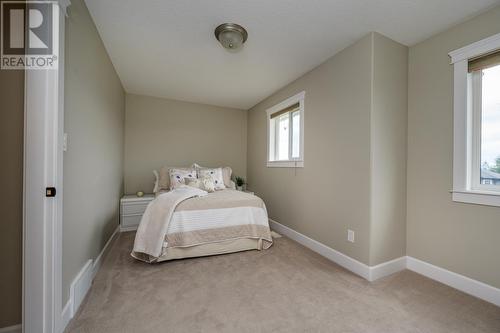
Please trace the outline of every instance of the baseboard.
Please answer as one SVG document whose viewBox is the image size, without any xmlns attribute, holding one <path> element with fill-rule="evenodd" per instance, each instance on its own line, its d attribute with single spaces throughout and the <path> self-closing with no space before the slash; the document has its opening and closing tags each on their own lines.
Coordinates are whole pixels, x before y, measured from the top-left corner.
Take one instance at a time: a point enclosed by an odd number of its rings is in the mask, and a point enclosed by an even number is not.
<svg viewBox="0 0 500 333">
<path fill-rule="evenodd" d="M 270 225 L 272 229 L 297 242 L 332 261 L 369 281 L 373 281 L 405 269 L 411 270 L 434 280 L 493 304 L 500 306 L 500 289 L 467 277 L 417 259 L 409 256 L 402 257 L 374 266 L 369 266 L 304 235 L 269 218 Z"/>
<path fill-rule="evenodd" d="M 71 319 L 78 309 L 86 295 L 91 286 L 92 282 L 93 260 L 89 259 L 77 275 L 71 284 L 70 289 L 70 298 L 71 302 L 70 309 Z"/>
<path fill-rule="evenodd" d="M 111 243 L 116 235 L 120 232 L 120 227 L 118 226 L 114 231 L 108 240 L 99 254 L 93 263 L 92 272 L 92 280 L 94 279 L 102 263 L 103 256 L 105 252 L 106 252 L 108 247 Z"/>
<path fill-rule="evenodd" d="M 61 327 L 62 327 L 61 331 L 62 333 L 70 321 L 72 317 L 72 312 L 71 314 L 72 308 L 72 301 L 71 296 L 70 298 L 67 302 L 62 311 L 61 318 Z"/>
<path fill-rule="evenodd" d="M 381 278 L 406 269 L 406 257 L 404 256 L 399 258 L 398 258 L 382 263 L 378 265 L 369 267 L 370 271 L 369 281 L 374 281 Z"/>
<path fill-rule="evenodd" d="M 18 324 L 16 325 L 0 328 L 0 333 L 22 333 L 22 324 Z"/>
<path fill-rule="evenodd" d="M 124 227 L 123 228 L 120 224 L 119 230 L 120 232 L 124 232 L 135 231 L 138 229 L 138 226 Z"/>
<path fill-rule="evenodd" d="M 500 306 L 500 289 L 494 287 L 481 282 L 453 272 L 409 256 L 407 256 L 407 269 L 408 269 L 449 286 L 476 297 L 499 306 Z"/>
<path fill-rule="evenodd" d="M 281 234 L 299 243 L 317 253 L 332 261 L 354 273 L 368 280 L 370 276 L 369 266 L 354 259 L 346 255 L 323 244 L 304 235 L 271 219 L 269 219 L 270 224 L 272 229 Z"/>
<path fill-rule="evenodd" d="M 113 240 L 120 230 L 118 226 L 112 234 L 95 260 L 89 259 L 82 268 L 72 282 L 70 288 L 70 297 L 61 314 L 61 326 L 63 331 L 69 322 L 75 315 L 88 292 L 97 273 L 102 263 L 104 254 Z"/>
</svg>

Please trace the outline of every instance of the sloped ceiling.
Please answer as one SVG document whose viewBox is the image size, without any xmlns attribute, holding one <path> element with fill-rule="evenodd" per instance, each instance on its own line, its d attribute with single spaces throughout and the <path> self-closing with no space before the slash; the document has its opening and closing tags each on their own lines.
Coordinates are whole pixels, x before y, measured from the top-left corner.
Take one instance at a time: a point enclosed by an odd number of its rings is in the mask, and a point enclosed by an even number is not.
<svg viewBox="0 0 500 333">
<path fill-rule="evenodd" d="M 485 10 L 497 4 L 497 0 L 259 0 L 151 0 L 147 1 L 129 0 L 85 0 L 126 92 L 236 108 L 248 109 L 277 90 L 315 67 L 342 49 L 372 31 L 377 31 L 405 45 L 412 45 Z M 249 38 L 241 52 L 231 53 L 222 48 L 213 35 L 215 27 L 223 22 L 234 22 L 242 25 L 249 31 Z"/>
</svg>

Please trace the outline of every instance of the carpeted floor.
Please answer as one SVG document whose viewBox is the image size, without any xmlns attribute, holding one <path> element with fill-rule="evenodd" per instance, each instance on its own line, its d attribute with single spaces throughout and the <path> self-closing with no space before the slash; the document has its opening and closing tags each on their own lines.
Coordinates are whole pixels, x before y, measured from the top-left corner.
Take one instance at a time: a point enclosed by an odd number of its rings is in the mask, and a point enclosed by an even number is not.
<svg viewBox="0 0 500 333">
<path fill-rule="evenodd" d="M 409 271 L 404 271 L 371 283 L 360 278 L 285 237 L 276 239 L 274 246 L 266 251 L 251 251 L 210 257 L 180 260 L 151 265 L 136 261 L 129 255 L 133 242 L 134 233 L 123 233 L 112 245 L 88 295 L 77 314 L 68 327 L 67 332 L 321 332 L 466 332 L 500 332 L 500 308 Z"/>
</svg>

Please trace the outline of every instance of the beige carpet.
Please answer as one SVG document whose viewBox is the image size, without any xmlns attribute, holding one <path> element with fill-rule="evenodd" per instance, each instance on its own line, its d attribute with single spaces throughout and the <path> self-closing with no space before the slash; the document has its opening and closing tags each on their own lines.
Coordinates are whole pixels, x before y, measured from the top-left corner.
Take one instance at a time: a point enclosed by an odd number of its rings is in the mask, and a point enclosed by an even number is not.
<svg viewBox="0 0 500 333">
<path fill-rule="evenodd" d="M 470 296 L 409 271 L 403 271 L 373 283 L 369 283 L 298 244 L 284 237 L 276 239 L 275 245 L 268 251 L 255 251 L 201 258 L 180 260 L 151 265 L 136 261 L 129 256 L 135 233 L 124 233 L 113 244 L 82 307 L 68 327 L 67 332 L 306 332 L 466 332 L 500 332 L 500 308 Z"/>
</svg>

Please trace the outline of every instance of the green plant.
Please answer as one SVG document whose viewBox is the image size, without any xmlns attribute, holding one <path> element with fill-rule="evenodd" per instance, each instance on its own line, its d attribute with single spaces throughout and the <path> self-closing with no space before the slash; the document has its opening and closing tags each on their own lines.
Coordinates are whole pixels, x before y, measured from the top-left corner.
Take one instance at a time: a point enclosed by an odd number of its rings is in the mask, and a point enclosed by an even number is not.
<svg viewBox="0 0 500 333">
<path fill-rule="evenodd" d="M 244 185 L 245 183 L 245 182 L 244 178 L 240 177 L 241 176 L 236 176 L 235 178 L 235 182 L 238 187 L 240 187 Z"/>
<path fill-rule="evenodd" d="M 495 165 L 489 167 L 490 171 L 492 171 L 496 173 L 500 173 L 500 156 L 495 159 Z"/>
</svg>

